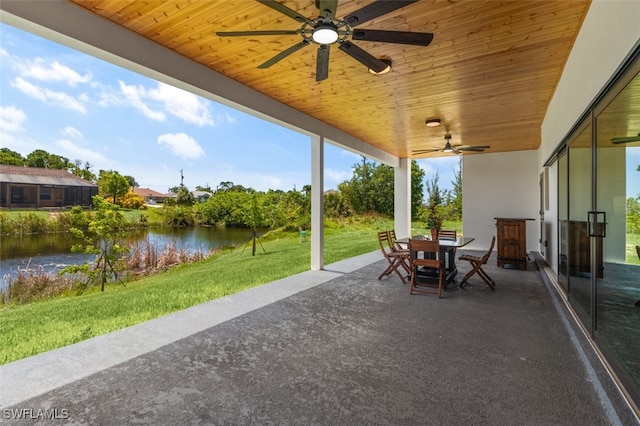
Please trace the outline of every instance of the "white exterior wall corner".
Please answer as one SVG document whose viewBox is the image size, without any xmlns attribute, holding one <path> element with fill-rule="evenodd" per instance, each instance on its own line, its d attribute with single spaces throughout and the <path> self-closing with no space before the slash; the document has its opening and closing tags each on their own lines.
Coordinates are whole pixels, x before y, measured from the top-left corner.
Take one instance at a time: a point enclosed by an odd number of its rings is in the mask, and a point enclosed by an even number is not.
<svg viewBox="0 0 640 426">
<path fill-rule="evenodd" d="M 464 248 L 475 250 L 488 250 L 492 236 L 496 235 L 495 217 L 517 218 L 529 218 L 535 220 L 527 222 L 527 252 L 539 251 L 538 212 L 539 208 L 537 160 L 538 152 L 534 150 L 463 156 L 463 235 L 476 238 L 474 242 Z"/>
<path fill-rule="evenodd" d="M 539 174 L 542 170 L 545 162 L 617 70 L 621 64 L 640 40 L 640 0 L 593 0 L 575 42 L 551 101 L 541 127 L 541 144 L 538 157 Z M 557 182 L 557 167 L 553 166 L 550 170 L 554 177 L 550 181 L 550 209 L 545 218 L 545 227 L 550 231 L 547 237 L 553 258 L 547 259 L 557 274 L 557 185 L 551 184 Z"/>
</svg>

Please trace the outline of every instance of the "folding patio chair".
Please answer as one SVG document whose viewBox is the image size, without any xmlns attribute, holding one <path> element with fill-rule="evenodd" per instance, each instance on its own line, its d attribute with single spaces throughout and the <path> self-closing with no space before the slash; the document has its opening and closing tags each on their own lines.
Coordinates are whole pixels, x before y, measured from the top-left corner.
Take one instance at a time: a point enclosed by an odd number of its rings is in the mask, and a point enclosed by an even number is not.
<svg viewBox="0 0 640 426">
<path fill-rule="evenodd" d="M 438 238 L 441 239 L 450 239 L 455 240 L 457 237 L 457 231 L 455 230 L 439 230 L 438 233 Z"/>
<path fill-rule="evenodd" d="M 455 230 L 442 230 L 442 229 L 438 231 L 438 239 L 449 240 L 454 240 L 454 242 L 457 238 L 457 231 Z M 455 259 L 455 257 L 457 253 L 457 249 L 454 247 L 448 250 L 447 251 L 447 257 L 451 256 L 451 259 Z M 445 258 L 443 261 L 448 262 Z"/>
<path fill-rule="evenodd" d="M 411 265 L 410 295 L 415 292 L 436 294 L 440 298 L 444 287 L 445 275 L 445 268 L 443 260 L 441 256 L 439 242 L 436 240 L 427 240 L 409 239 L 409 246 Z"/>
<path fill-rule="evenodd" d="M 466 274 L 460 284 L 460 287 L 463 288 L 467 282 L 467 280 L 477 273 L 491 289 L 491 290 L 495 290 L 495 283 L 489 276 L 482 268 L 482 265 L 486 264 L 491 254 L 497 237 L 493 236 L 491 244 L 489 250 L 481 257 L 474 256 L 470 255 L 463 255 L 459 257 L 459 260 L 464 260 L 469 261 L 472 267 L 472 270 Z"/>
<path fill-rule="evenodd" d="M 378 239 L 381 250 L 385 258 L 389 264 L 385 270 L 378 278 L 379 280 L 388 275 L 394 272 L 398 275 L 403 283 L 405 283 L 405 277 L 410 274 L 409 257 L 409 250 L 392 249 L 393 242 L 391 240 L 389 231 L 380 231 L 378 234 Z M 405 273 L 405 275 L 398 269 L 401 268 Z"/>
<path fill-rule="evenodd" d="M 408 243 L 401 244 L 397 242 L 397 239 L 396 234 L 394 229 L 386 231 L 389 233 L 389 237 L 390 247 L 393 251 L 402 250 L 408 250 Z"/>
</svg>

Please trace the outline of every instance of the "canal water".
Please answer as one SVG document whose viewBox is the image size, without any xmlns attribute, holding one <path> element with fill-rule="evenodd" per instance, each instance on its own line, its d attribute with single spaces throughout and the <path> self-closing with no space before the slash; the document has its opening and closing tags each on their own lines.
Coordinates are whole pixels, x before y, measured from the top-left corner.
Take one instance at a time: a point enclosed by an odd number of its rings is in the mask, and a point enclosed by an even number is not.
<svg viewBox="0 0 640 426">
<path fill-rule="evenodd" d="M 53 234 L 14 236 L 0 236 L 0 286 L 5 286 L 9 276 L 15 276 L 19 270 L 26 269 L 43 272 L 56 272 L 70 265 L 79 264 L 92 261 L 94 257 L 71 252 L 71 245 L 81 243 L 68 233 Z M 183 249 L 190 252 L 200 251 L 207 252 L 213 249 L 232 246 L 240 246 L 248 243 L 252 236 L 252 231 L 248 229 L 229 228 L 191 227 L 189 228 L 162 228 L 139 231 L 127 237 L 127 241 L 132 243 L 148 241 L 160 251 L 167 245 L 172 244 L 178 249 Z M 258 235 L 263 234 L 265 230 L 259 230 Z"/>
</svg>

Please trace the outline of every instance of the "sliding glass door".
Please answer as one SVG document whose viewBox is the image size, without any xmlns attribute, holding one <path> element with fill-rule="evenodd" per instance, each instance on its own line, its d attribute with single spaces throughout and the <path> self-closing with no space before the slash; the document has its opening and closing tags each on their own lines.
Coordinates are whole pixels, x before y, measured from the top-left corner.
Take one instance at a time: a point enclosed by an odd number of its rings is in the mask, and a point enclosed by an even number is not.
<svg viewBox="0 0 640 426">
<path fill-rule="evenodd" d="M 588 113 L 566 141 L 566 147 L 558 157 L 558 278 L 573 309 L 634 401 L 640 401 L 640 294 L 640 251 L 636 251 L 636 246 L 640 246 L 640 60 L 638 58 Z"/>
<path fill-rule="evenodd" d="M 592 261 L 600 271 L 595 277 L 596 301 L 596 339 L 616 367 L 622 372 L 620 376 L 625 383 L 625 387 L 639 394 L 640 384 L 640 258 L 634 246 L 640 245 L 640 211 L 637 207 L 640 201 L 640 74 L 636 76 L 600 108 L 595 110 L 596 138 L 595 208 L 592 214 L 592 245 L 595 251 Z"/>
<path fill-rule="evenodd" d="M 565 226 L 567 231 L 568 266 L 569 280 L 569 297 L 581 318 L 585 324 L 590 324 L 592 316 L 592 290 L 591 281 L 592 273 L 590 253 L 590 239 L 588 229 L 588 219 L 589 213 L 592 209 L 591 197 L 592 179 L 592 154 L 591 143 L 592 125 L 587 121 L 569 145 L 568 160 L 568 221 Z"/>
</svg>

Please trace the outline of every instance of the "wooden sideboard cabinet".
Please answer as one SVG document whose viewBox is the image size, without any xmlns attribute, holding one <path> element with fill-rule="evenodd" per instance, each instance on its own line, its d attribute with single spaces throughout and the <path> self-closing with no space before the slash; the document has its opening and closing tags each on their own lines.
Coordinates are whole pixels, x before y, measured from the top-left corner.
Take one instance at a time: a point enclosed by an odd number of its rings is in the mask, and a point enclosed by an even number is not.
<svg viewBox="0 0 640 426">
<path fill-rule="evenodd" d="M 497 263 L 498 267 L 503 267 L 507 265 L 517 266 L 520 270 L 526 270 L 528 257 L 527 253 L 526 236 L 526 221 L 534 219 L 514 218 L 495 218 L 497 230 Z"/>
</svg>

